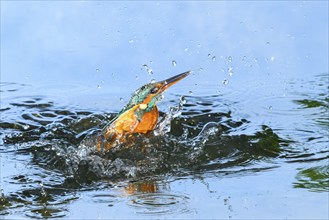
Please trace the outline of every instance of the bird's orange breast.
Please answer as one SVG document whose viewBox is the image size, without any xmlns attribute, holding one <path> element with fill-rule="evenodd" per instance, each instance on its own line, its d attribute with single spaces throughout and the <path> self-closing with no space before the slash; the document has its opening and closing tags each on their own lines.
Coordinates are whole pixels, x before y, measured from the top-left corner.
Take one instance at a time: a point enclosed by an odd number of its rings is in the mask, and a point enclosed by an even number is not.
<svg viewBox="0 0 329 220">
<path fill-rule="evenodd" d="M 136 106 L 121 114 L 118 118 L 105 128 L 105 129 L 102 133 L 102 135 L 98 137 L 96 146 L 99 151 L 105 150 L 106 151 L 113 147 L 113 143 L 117 140 L 117 141 L 121 142 L 126 140 L 126 134 L 137 133 L 141 133 L 145 134 L 150 131 L 154 130 L 158 120 L 158 111 L 155 105 L 152 110 L 148 112 L 143 112 L 142 116 L 138 117 L 135 111 L 139 111 L 139 105 Z"/>
<path fill-rule="evenodd" d="M 152 110 L 148 112 L 143 113 L 143 114 L 140 119 L 136 114 L 136 111 L 138 111 L 139 105 L 135 106 L 131 109 L 126 112 L 125 112 L 114 122 L 115 128 L 115 132 L 120 133 L 146 133 L 149 131 L 154 130 L 158 120 L 158 111 L 156 106 L 154 106 Z"/>
</svg>

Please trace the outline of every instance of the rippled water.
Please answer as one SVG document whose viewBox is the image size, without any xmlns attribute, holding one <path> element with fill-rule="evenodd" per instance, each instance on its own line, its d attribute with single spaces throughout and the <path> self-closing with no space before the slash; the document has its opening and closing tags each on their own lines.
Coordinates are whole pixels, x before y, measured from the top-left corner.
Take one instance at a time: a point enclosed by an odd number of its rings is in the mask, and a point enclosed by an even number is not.
<svg viewBox="0 0 329 220">
<path fill-rule="evenodd" d="M 317 76 L 310 82 L 295 80 L 285 82 L 282 90 L 282 86 L 274 85 L 266 90 L 265 94 L 259 95 L 267 85 L 255 87 L 246 91 L 226 89 L 226 93 L 195 96 L 170 94 L 159 105 L 169 106 L 167 111 L 161 113 L 160 124 L 155 131 L 147 135 L 135 135 L 132 145 L 115 148 L 105 155 L 100 154 L 80 145 L 81 140 L 93 131 L 105 125 L 117 112 L 99 112 L 82 109 L 74 105 L 63 106 L 55 100 L 46 96 L 24 95 L 34 87 L 28 85 L 9 83 L 1 83 L 1 149 L 3 188 L 1 199 L 1 213 L 15 218 L 25 216 L 36 218 L 51 217 L 75 216 L 70 210 L 82 203 L 92 207 L 99 204 L 118 209 L 128 209 L 141 216 L 194 216 L 196 211 L 190 204 L 195 203 L 200 206 L 191 193 L 176 191 L 171 189 L 173 184 L 187 184 L 184 179 L 190 178 L 203 182 L 203 178 L 233 179 L 271 172 L 275 175 L 288 164 L 296 164 L 297 174 L 290 184 L 294 187 L 321 193 L 329 191 L 328 153 L 328 76 L 326 72 Z M 230 195 L 222 200 L 230 215 Z M 208 183 L 204 182 L 210 196 L 216 194 Z M 279 95 L 274 93 L 279 90 L 285 93 Z M 250 95 L 254 99 L 247 99 Z M 243 110 L 248 106 L 248 111 Z"/>
<path fill-rule="evenodd" d="M 150 1 L 0 1 L 1 6 L 0 153 L 0 218 L 17 219 L 25 218 L 118 219 L 243 219 L 327 219 L 329 212 L 329 155 L 328 26 L 328 1 L 208 1 L 202 2 Z M 161 80 L 192 69 L 190 75 L 166 91 L 163 100 L 159 102 L 160 120 L 156 130 L 146 135 L 134 135 L 125 143 L 103 155 L 81 144 L 81 140 L 87 139 L 109 122 L 129 100 L 131 92 L 148 82 Z"/>
</svg>

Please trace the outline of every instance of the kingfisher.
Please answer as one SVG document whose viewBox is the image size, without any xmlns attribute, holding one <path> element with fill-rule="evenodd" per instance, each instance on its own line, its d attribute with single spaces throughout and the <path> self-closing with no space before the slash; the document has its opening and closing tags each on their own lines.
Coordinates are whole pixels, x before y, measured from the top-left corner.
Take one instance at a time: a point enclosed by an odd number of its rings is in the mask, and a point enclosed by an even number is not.
<svg viewBox="0 0 329 220">
<path fill-rule="evenodd" d="M 123 143 L 129 135 L 137 133 L 144 134 L 154 130 L 158 122 L 159 114 L 156 104 L 162 97 L 163 92 L 173 85 L 187 76 L 192 72 L 188 71 L 162 81 L 149 83 L 141 87 L 135 91 L 127 105 L 119 112 L 115 118 L 110 121 L 94 139 L 97 151 L 102 152 L 106 152 L 119 143 Z"/>
</svg>

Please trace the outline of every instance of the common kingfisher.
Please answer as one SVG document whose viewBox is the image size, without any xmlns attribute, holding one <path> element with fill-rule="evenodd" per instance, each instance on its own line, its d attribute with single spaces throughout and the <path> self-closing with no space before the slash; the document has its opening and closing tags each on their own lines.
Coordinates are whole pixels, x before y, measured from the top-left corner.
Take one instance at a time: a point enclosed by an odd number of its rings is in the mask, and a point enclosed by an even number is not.
<svg viewBox="0 0 329 220">
<path fill-rule="evenodd" d="M 130 134 L 139 133 L 145 134 L 155 129 L 159 117 L 159 113 L 156 104 L 158 100 L 162 98 L 162 93 L 167 89 L 190 74 L 192 71 L 188 71 L 162 81 L 146 84 L 135 91 L 127 105 L 123 108 L 113 120 L 106 125 L 100 133 L 96 137 L 96 149 L 101 152 L 106 152 L 114 146 L 125 141 Z"/>
</svg>

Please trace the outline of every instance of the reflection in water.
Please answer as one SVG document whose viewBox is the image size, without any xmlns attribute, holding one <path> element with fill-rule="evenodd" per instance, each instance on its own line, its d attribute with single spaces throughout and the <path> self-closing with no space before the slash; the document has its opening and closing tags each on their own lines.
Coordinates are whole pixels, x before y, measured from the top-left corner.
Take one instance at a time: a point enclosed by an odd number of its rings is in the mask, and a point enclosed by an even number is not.
<svg viewBox="0 0 329 220">
<path fill-rule="evenodd" d="M 316 166 L 318 167 L 314 167 L 302 170 L 296 175 L 296 180 L 298 180 L 294 183 L 294 187 L 299 188 L 303 188 L 316 192 L 329 192 L 329 167 L 327 166 Z"/>
<path fill-rule="evenodd" d="M 134 194 L 143 193 L 155 193 L 160 192 L 165 190 L 163 189 L 161 189 L 159 183 L 158 185 L 156 181 L 144 181 L 140 182 L 130 182 L 127 187 L 124 188 L 125 193 L 132 195 Z"/>
<path fill-rule="evenodd" d="M 169 188 L 169 184 L 164 182 L 150 181 L 141 181 L 137 182 L 130 182 L 126 188 L 125 186 L 125 191 L 128 195 L 128 204 L 132 207 L 136 209 L 136 213 L 150 215 L 157 215 L 174 214 L 189 212 L 188 206 L 189 196 L 171 192 L 170 192 Z"/>
</svg>

